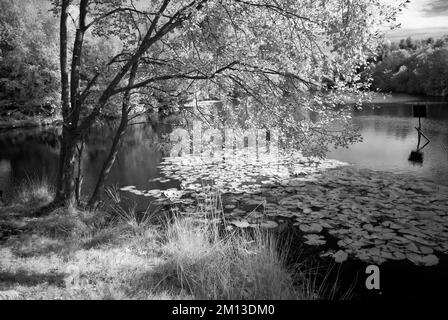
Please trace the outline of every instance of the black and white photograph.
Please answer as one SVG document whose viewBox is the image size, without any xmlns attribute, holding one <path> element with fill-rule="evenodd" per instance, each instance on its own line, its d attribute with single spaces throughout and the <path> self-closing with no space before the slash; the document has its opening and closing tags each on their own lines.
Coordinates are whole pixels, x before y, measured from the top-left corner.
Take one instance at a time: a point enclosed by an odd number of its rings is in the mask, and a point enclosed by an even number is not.
<svg viewBox="0 0 448 320">
<path fill-rule="evenodd" d="M 137 300 L 165 306 L 161 318 L 249 318 L 260 314 L 271 320 L 287 311 L 275 301 L 374 302 L 409 300 L 448 300 L 448 0 L 0 0 L 0 301 L 19 300 Z"/>
</svg>

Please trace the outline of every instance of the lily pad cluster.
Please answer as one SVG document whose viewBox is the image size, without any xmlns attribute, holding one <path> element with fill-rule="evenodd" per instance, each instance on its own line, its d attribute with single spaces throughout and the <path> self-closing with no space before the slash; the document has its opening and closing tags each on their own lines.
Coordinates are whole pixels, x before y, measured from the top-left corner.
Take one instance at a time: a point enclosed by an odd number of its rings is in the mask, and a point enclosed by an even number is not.
<svg viewBox="0 0 448 320">
<path fill-rule="evenodd" d="M 322 256 L 330 256 L 340 263 L 350 257 L 377 264 L 390 260 L 408 260 L 417 265 L 431 266 L 437 264 L 439 254 L 448 253 L 448 188 L 407 176 L 348 167 L 337 161 L 304 158 L 299 155 L 291 155 L 278 158 L 241 157 L 232 161 L 206 162 L 197 157 L 167 158 L 159 167 L 166 178 L 180 181 L 181 190 L 140 191 L 127 186 L 122 190 L 145 196 L 154 195 L 162 201 L 166 200 L 186 206 L 181 210 L 187 214 L 197 213 L 197 205 L 207 205 L 214 201 L 209 197 L 211 188 L 218 189 L 221 195 L 218 209 L 232 225 L 240 228 L 261 227 L 274 228 L 285 221 L 291 222 L 303 235 L 304 244 L 321 248 Z M 330 248 L 328 242 L 337 243 L 337 248 Z"/>
</svg>

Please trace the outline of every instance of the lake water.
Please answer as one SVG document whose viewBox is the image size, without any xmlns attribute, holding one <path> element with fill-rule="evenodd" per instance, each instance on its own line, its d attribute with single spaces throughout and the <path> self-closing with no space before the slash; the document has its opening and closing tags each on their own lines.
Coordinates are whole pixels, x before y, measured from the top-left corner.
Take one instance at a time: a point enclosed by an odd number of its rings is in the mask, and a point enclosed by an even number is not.
<svg viewBox="0 0 448 320">
<path fill-rule="evenodd" d="M 375 103 L 360 110 L 354 111 L 353 120 L 356 125 L 360 126 L 363 139 L 362 143 L 354 144 L 348 149 L 341 149 L 330 152 L 328 157 L 347 162 L 359 167 L 398 173 L 407 173 L 431 180 L 440 184 L 448 185 L 448 101 L 433 99 L 427 110 L 427 118 L 422 118 L 422 132 L 431 142 L 422 150 L 423 156 L 423 163 L 415 163 L 408 161 L 411 152 L 417 149 L 418 139 L 418 131 L 414 128 L 418 126 L 418 118 L 413 118 L 412 102 L 424 99 L 402 95 L 385 101 L 379 100 Z M 422 137 L 421 147 L 426 141 Z"/>
<path fill-rule="evenodd" d="M 331 151 L 327 157 L 347 162 L 355 166 L 397 173 L 407 173 L 448 186 L 448 101 L 433 99 L 434 104 L 429 104 L 427 117 L 422 120 L 422 131 L 430 139 L 430 143 L 423 149 L 423 163 L 418 164 L 408 161 L 409 155 L 417 147 L 418 135 L 415 128 L 418 124 L 418 119 L 413 117 L 411 101 L 421 101 L 422 98 L 406 96 L 394 96 L 394 98 L 385 100 L 380 99 L 371 105 L 353 112 L 353 122 L 361 128 L 364 141 L 348 148 Z M 57 138 L 60 133 L 58 128 L 7 130 L 0 132 L 0 189 L 6 194 L 12 191 L 21 180 L 39 178 L 44 176 L 53 178 L 56 173 L 59 143 Z M 142 189 L 163 189 L 174 187 L 174 183 L 149 182 L 149 180 L 159 177 L 160 173 L 158 166 L 167 152 L 159 149 L 159 137 L 170 132 L 170 125 L 160 123 L 154 126 L 147 124 L 133 126 L 129 129 L 115 165 L 111 173 L 108 183 L 119 185 L 132 185 Z M 83 165 L 84 189 L 89 190 L 96 179 L 112 139 L 113 129 L 107 125 L 92 131 L 85 150 Z"/>
</svg>

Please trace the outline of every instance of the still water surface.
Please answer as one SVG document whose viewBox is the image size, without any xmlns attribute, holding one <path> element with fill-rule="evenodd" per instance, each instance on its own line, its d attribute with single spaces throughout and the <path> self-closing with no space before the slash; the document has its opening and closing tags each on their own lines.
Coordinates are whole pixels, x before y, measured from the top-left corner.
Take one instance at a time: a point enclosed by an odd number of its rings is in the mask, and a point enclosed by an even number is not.
<svg viewBox="0 0 448 320">
<path fill-rule="evenodd" d="M 373 104 L 353 112 L 353 122 L 360 127 L 364 141 L 345 149 L 332 150 L 329 154 L 329 158 L 345 161 L 356 166 L 378 170 L 415 175 L 448 186 L 448 101 L 438 100 L 428 106 L 428 117 L 422 120 L 423 133 L 432 141 L 423 149 L 423 163 L 417 164 L 408 161 L 409 155 L 417 146 L 418 134 L 414 127 L 418 125 L 418 119 L 412 117 L 412 102 L 422 100 L 422 98 L 406 96 L 398 96 L 391 99 L 384 100 L 380 99 Z M 21 129 L 0 131 L 0 189 L 7 195 L 21 180 L 43 177 L 54 177 L 57 167 L 59 128 L 47 128 L 43 129 Z M 149 180 L 159 177 L 160 173 L 158 166 L 167 152 L 160 149 L 158 142 L 161 136 L 173 130 L 170 125 L 160 123 L 155 125 L 144 124 L 132 126 L 129 130 L 107 184 L 132 185 L 144 189 L 164 189 L 176 186 L 172 183 L 149 182 Z M 107 125 L 92 131 L 86 147 L 83 164 L 84 180 L 84 189 L 89 190 L 95 181 L 112 140 L 113 130 Z"/>
<path fill-rule="evenodd" d="M 417 150 L 418 138 L 418 133 L 415 128 L 418 124 L 418 118 L 413 118 L 412 101 L 416 98 L 408 97 L 408 102 L 402 95 L 397 101 L 386 101 L 367 106 L 360 110 L 353 111 L 353 122 L 360 127 L 364 142 L 352 145 L 349 149 L 338 149 L 329 153 L 329 157 L 350 163 L 356 166 L 378 170 L 400 173 L 407 173 L 431 180 L 440 184 L 448 185 L 448 101 L 439 100 L 433 101 L 428 105 L 427 118 L 422 118 L 422 132 L 431 142 L 422 150 L 423 156 L 423 163 L 415 163 L 408 161 L 411 152 Z M 427 142 L 422 138 L 421 148 Z"/>
</svg>

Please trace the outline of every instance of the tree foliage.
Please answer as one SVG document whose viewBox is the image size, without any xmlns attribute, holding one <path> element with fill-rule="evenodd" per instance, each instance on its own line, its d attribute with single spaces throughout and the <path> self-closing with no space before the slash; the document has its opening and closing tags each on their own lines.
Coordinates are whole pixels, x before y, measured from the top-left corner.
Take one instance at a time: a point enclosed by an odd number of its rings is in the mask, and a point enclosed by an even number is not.
<svg viewBox="0 0 448 320">
<path fill-rule="evenodd" d="M 61 16 L 60 47 L 62 110 L 65 125 L 59 180 L 65 183 L 58 185 L 58 194 L 73 195 L 74 146 L 79 142 L 107 108 L 122 102 L 122 118 L 126 119 L 139 102 L 135 97 L 143 97 L 146 104 L 152 105 L 168 100 L 174 104 L 182 104 L 190 96 L 199 91 L 225 98 L 236 89 L 254 101 L 245 128 L 266 128 L 281 127 L 291 146 L 313 155 L 323 155 L 329 145 L 344 146 L 360 138 L 350 125 L 348 108 L 344 108 L 347 97 L 361 98 L 361 90 L 369 86 L 359 75 L 359 67 L 365 64 L 381 40 L 380 29 L 385 25 L 394 23 L 396 13 L 403 8 L 403 4 L 392 5 L 382 0 L 268 1 L 264 0 L 163 0 L 140 1 L 125 0 L 53 0 L 54 12 Z M 118 50 L 107 52 L 93 69 L 86 57 L 88 37 L 111 44 Z M 301 122 L 296 118 L 297 113 L 306 115 L 312 111 L 316 116 L 304 116 Z"/>
<path fill-rule="evenodd" d="M 282 1 L 274 4 L 269 1 L 217 0 L 211 1 L 166 1 L 166 7 L 157 21 L 158 31 L 153 34 L 148 49 L 144 38 L 156 18 L 157 9 L 162 7 L 165 1 L 90 1 L 88 9 L 88 27 L 92 26 L 92 36 L 113 39 L 121 44 L 121 57 L 113 64 L 107 64 L 108 71 L 121 69 L 134 57 L 138 56 L 140 66 L 136 83 L 132 88 L 148 93 L 147 103 L 156 103 L 162 97 L 181 102 L 187 97 L 199 90 L 224 94 L 236 87 L 253 97 L 266 117 L 262 119 L 266 126 L 273 126 L 287 116 L 292 127 L 297 125 L 292 116 L 291 108 L 306 108 L 324 114 L 344 101 L 344 95 L 358 92 L 366 83 L 359 83 L 358 66 L 363 64 L 379 42 L 378 30 L 381 24 L 393 21 L 397 8 L 378 1 Z M 108 99 L 129 89 L 114 82 Z M 117 74 L 103 70 L 101 74 L 107 84 L 111 82 Z M 325 78 L 333 80 L 333 92 L 323 91 Z M 284 98 L 285 92 L 292 97 L 286 104 Z M 80 66 L 88 71 L 92 67 Z M 103 108 L 101 101 L 96 109 Z M 145 52 L 138 53 L 143 47 Z"/>
<path fill-rule="evenodd" d="M 43 104 L 56 103 L 59 99 L 59 77 L 57 31 L 55 27 L 57 19 L 48 13 L 50 6 L 49 2 L 34 0 L 19 1 L 7 0 L 0 0 L 0 83 L 1 93 L 0 99 L 8 99 L 14 102 L 27 102 L 39 106 Z"/>
<path fill-rule="evenodd" d="M 410 38 L 400 41 L 400 49 L 393 49 L 391 45 L 382 47 L 379 54 L 379 61 L 371 65 L 368 72 L 372 74 L 373 80 L 372 86 L 377 89 L 387 92 L 389 91 L 413 94 L 420 94 L 432 96 L 448 96 L 448 43 L 445 38 L 435 40 L 431 37 L 425 41 L 414 41 Z"/>
</svg>

